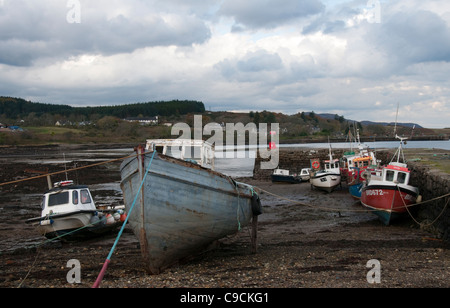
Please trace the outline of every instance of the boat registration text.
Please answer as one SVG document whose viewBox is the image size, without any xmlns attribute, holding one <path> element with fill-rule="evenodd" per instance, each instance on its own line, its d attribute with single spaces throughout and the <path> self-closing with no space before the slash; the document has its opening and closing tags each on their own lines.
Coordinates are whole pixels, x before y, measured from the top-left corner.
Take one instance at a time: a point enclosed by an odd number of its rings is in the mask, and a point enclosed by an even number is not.
<svg viewBox="0 0 450 308">
<path fill-rule="evenodd" d="M 382 196 L 388 193 L 383 192 L 383 190 L 381 189 L 368 189 L 370 190 L 366 190 L 366 194 L 369 196 Z"/>
</svg>

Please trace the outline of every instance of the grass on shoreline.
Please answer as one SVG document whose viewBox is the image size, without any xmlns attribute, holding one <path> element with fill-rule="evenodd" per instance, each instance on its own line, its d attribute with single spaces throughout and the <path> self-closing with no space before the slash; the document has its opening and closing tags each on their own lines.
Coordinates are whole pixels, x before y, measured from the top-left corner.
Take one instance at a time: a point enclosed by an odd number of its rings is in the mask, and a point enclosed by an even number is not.
<svg viewBox="0 0 450 308">
<path fill-rule="evenodd" d="M 407 149 L 404 151 L 406 160 L 418 162 L 421 164 L 429 166 L 432 169 L 436 169 L 448 174 L 450 174 L 450 151 L 446 150 L 436 149 Z"/>
</svg>

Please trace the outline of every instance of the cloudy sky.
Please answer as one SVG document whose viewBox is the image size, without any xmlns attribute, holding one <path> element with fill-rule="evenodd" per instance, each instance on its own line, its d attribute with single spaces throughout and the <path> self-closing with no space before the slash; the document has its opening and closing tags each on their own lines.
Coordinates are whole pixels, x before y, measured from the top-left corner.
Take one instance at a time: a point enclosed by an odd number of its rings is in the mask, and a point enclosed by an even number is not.
<svg viewBox="0 0 450 308">
<path fill-rule="evenodd" d="M 416 123 L 429 128 L 450 127 L 450 1 L 394 0 L 131 0 L 0 0 L 0 95 L 18 97 L 37 102 L 83 106 L 106 105 L 177 99 L 201 100 L 210 111 L 249 111 L 266 110 L 292 114 L 303 111 L 338 114 L 353 120 L 394 121 L 398 102 L 400 106 L 399 121 Z"/>
</svg>

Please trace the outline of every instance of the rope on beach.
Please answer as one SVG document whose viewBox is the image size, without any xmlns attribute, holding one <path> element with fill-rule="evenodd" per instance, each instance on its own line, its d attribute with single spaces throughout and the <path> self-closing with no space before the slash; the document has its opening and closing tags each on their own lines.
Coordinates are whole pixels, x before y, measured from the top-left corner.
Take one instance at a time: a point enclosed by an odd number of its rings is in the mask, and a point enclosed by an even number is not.
<svg viewBox="0 0 450 308">
<path fill-rule="evenodd" d="M 299 205 L 321 210 L 335 212 L 368 212 L 375 211 L 377 210 L 365 209 L 347 209 L 337 208 L 318 206 L 311 204 L 305 203 L 285 197 L 276 194 L 260 188 L 258 187 L 257 189 L 263 192 L 273 196 L 290 202 L 294 205 Z M 409 207 L 423 204 L 438 200 L 446 197 L 450 196 L 450 193 L 443 195 L 429 200 L 409 205 L 405 205 L 405 207 Z M 403 207 L 394 207 L 393 210 Z M 359 202 L 358 200 L 354 203 Z"/>
<path fill-rule="evenodd" d="M 111 260 L 112 255 L 124 230 L 125 226 L 127 223 L 131 213 L 134 207 L 138 197 L 142 189 L 143 185 L 150 170 L 156 151 L 153 151 L 153 153 L 151 159 L 147 168 L 144 176 L 142 180 L 139 188 L 137 192 L 134 200 L 131 206 L 127 216 L 119 232 L 107 258 L 92 288 L 98 288 L 103 278 L 107 268 Z"/>
<path fill-rule="evenodd" d="M 350 209 L 334 208 L 328 207 L 318 206 L 311 204 L 305 203 L 285 197 L 276 194 L 263 189 L 257 187 L 257 189 L 263 192 L 278 198 L 284 200 L 288 201 L 294 205 L 299 205 L 321 210 L 335 212 L 366 212 L 369 210 L 365 209 L 358 210 L 356 209 Z"/>
<path fill-rule="evenodd" d="M 33 177 L 18 180 L 2 183 L 0 183 L 0 187 L 3 186 L 20 183 L 22 182 L 43 178 L 49 176 L 51 176 L 69 172 L 90 168 L 98 166 L 115 162 L 127 159 L 128 158 L 136 157 L 138 155 L 142 155 L 140 154 L 133 154 L 128 156 L 115 159 L 97 163 L 80 167 L 70 169 L 62 171 L 45 174 Z"/>
<path fill-rule="evenodd" d="M 40 252 L 39 248 L 54 241 L 58 240 L 65 237 L 89 227 L 92 227 L 102 222 L 101 220 L 94 222 L 79 228 L 63 234 L 55 237 L 53 238 L 47 239 L 35 245 L 27 247 L 30 249 L 36 248 L 37 250 L 37 254 L 33 263 L 28 271 L 26 275 L 22 280 L 19 285 L 18 288 L 20 288 L 28 277 L 32 270 L 34 268 L 38 258 Z"/>
<path fill-rule="evenodd" d="M 410 212 L 408 208 L 410 206 L 407 206 L 401 194 L 400 188 L 397 184 L 397 188 L 400 194 L 400 197 L 409 215 L 415 223 L 422 227 L 428 227 L 432 225 L 442 216 L 445 211 L 450 200 L 450 197 L 447 201 L 444 207 L 441 212 L 435 219 L 435 220 L 430 223 L 427 224 L 418 222 L 413 216 L 411 212 Z M 450 193 L 437 198 L 433 198 L 435 199 L 433 200 L 440 199 L 446 197 L 450 195 Z M 416 205 L 426 203 L 432 201 L 433 199 L 425 202 L 422 202 L 414 204 L 412 205 Z"/>
</svg>

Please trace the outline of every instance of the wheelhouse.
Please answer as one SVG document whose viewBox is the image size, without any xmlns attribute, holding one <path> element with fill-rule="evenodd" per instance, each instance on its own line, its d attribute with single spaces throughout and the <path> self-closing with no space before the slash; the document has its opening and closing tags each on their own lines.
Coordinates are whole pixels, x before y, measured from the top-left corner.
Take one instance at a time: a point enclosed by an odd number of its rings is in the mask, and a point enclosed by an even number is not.
<svg viewBox="0 0 450 308">
<path fill-rule="evenodd" d="M 67 185 L 66 186 L 58 187 L 52 189 L 45 194 L 44 194 L 41 205 L 42 209 L 42 216 L 49 214 L 70 212 L 76 210 L 96 210 L 95 204 L 93 200 L 92 196 L 87 186 Z"/>
<path fill-rule="evenodd" d="M 337 159 L 333 160 L 326 160 L 324 163 L 325 170 L 338 169 L 339 169 L 339 160 Z"/>
<path fill-rule="evenodd" d="M 403 164 L 396 163 L 392 163 L 385 168 L 384 169 L 383 176 L 383 180 L 388 182 L 392 182 L 396 184 L 407 184 L 409 183 L 410 173 L 409 169 L 402 165 L 405 165 Z"/>
</svg>

